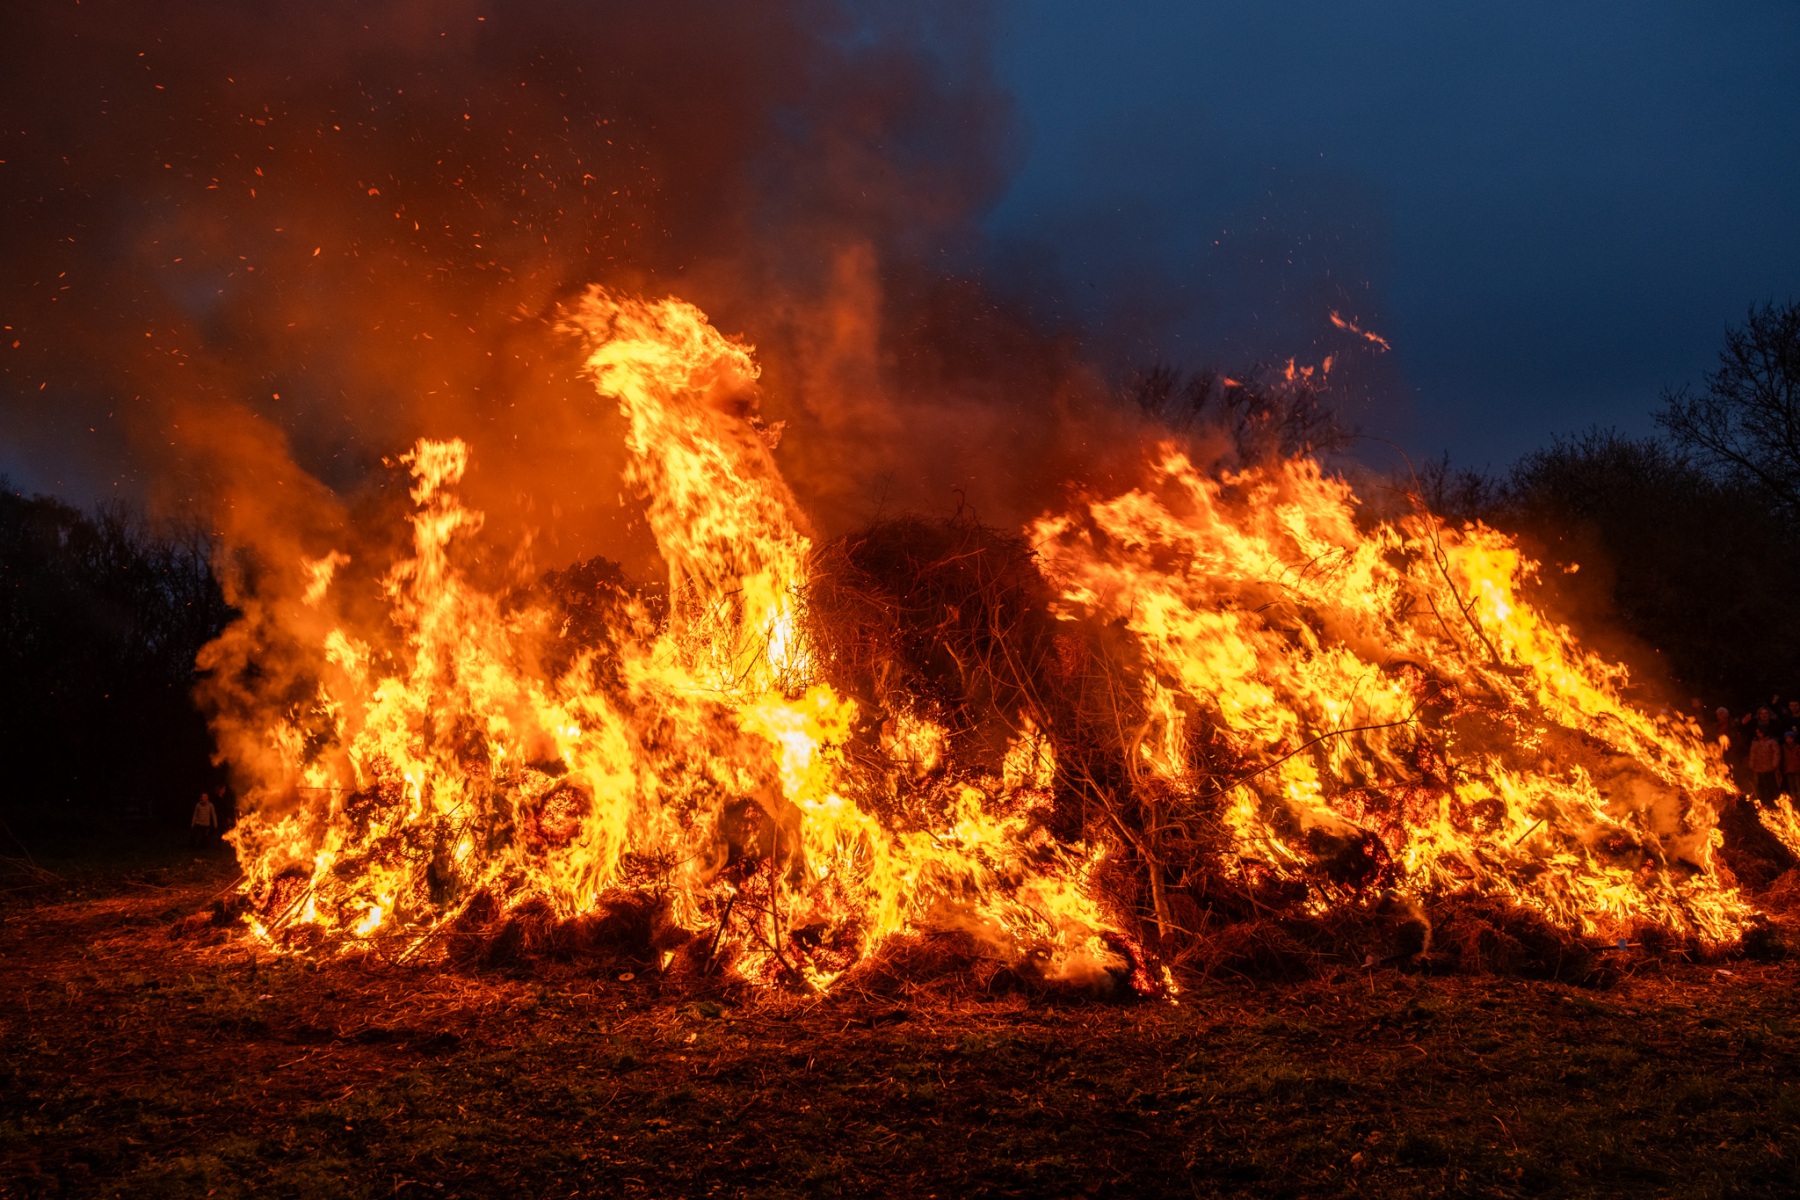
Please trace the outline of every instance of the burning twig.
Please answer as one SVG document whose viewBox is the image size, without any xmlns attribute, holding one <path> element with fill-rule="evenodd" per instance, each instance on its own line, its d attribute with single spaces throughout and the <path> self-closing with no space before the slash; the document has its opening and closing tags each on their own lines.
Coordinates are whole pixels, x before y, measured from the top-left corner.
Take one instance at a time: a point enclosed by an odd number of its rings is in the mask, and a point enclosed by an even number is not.
<svg viewBox="0 0 1800 1200">
<path fill-rule="evenodd" d="M 1226 787 L 1207 795 L 1202 799 L 1211 799 L 1223 796 L 1314 746 L 1336 737 L 1382 730 L 1412 725 L 1419 710 L 1423 707 L 1422 702 L 1405 717 L 1395 721 L 1339 729 L 1320 734 L 1308 740 L 1289 752 L 1273 760 L 1254 771 L 1239 777 Z"/>
<path fill-rule="evenodd" d="M 710 971 L 715 956 L 730 919 L 733 908 L 737 901 L 738 895 L 734 890 L 727 899 L 718 925 L 710 942 L 702 967 L 703 972 Z"/>
<path fill-rule="evenodd" d="M 1515 848 L 1545 823 L 1545 818 L 1540 817 L 1522 833 L 1511 842 Z"/>
</svg>

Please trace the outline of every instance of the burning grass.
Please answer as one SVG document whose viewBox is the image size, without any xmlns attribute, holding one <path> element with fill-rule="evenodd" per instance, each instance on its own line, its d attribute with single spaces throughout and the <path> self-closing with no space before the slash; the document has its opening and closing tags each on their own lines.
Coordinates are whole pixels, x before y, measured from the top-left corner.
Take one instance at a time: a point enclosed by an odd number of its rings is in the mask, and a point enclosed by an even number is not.
<svg viewBox="0 0 1800 1200">
<path fill-rule="evenodd" d="M 1108 1003 L 1022 986 L 962 946 L 907 941 L 856 981 L 813 999 L 701 981 L 595 957 L 523 956 L 508 964 L 449 969 L 387 964 L 367 956 L 317 960 L 271 956 L 209 908 L 232 881 L 228 865 L 174 857 L 119 866 L 47 864 L 70 884 L 10 892 L 0 909 L 0 1122 L 0 1191 L 9 1196 L 717 1195 L 1245 1196 L 1609 1195 L 1788 1196 L 1800 1143 L 1800 1010 L 1793 962 L 1690 961 L 1664 947 L 1616 949 L 1599 987 L 1485 974 L 1438 975 L 1422 964 L 1364 966 L 1314 945 L 1285 982 L 1260 969 L 1191 977 L 1181 1004 Z"/>
</svg>

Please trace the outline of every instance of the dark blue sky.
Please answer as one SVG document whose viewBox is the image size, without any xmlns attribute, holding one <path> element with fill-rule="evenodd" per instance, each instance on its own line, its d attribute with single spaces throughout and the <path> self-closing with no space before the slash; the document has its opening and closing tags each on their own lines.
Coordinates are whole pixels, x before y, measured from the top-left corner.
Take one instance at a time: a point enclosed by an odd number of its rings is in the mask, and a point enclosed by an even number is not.
<svg viewBox="0 0 1800 1200">
<path fill-rule="evenodd" d="M 1599 424 L 1646 432 L 1661 389 L 1697 379 L 1713 363 L 1722 330 L 1754 301 L 1800 295 L 1800 4 L 1637 1 L 1632 3 L 1370 4 L 1020 0 L 1001 10 L 1000 74 L 1017 95 L 1027 157 L 989 225 L 1036 271 L 1052 269 L 1129 350 L 1228 366 L 1253 358 L 1341 347 L 1326 322 L 1333 307 L 1387 336 L 1395 350 L 1362 384 L 1377 398 L 1360 423 L 1426 454 L 1447 448 L 1462 465 L 1499 467 L 1555 435 Z"/>
<path fill-rule="evenodd" d="M 721 7 L 697 26 L 688 8 L 646 1 L 421 7 L 411 0 L 315 0 L 250 11 L 231 0 L 32 0 L 0 66 L 0 475 L 78 499 L 135 492 L 168 476 L 175 405 L 247 413 L 338 487 L 425 429 L 533 429 L 560 454 L 581 441 L 549 420 L 519 421 L 514 403 L 592 403 L 585 387 L 567 392 L 547 348 L 518 350 L 518 313 L 546 313 L 589 281 L 674 287 L 770 348 L 787 338 L 767 287 L 804 289 L 833 246 L 878 246 L 890 338 L 934 329 L 930 269 L 978 268 L 993 293 L 1077 334 L 1108 378 L 1156 361 L 1229 370 L 1333 356 L 1332 395 L 1365 431 L 1469 467 L 1498 469 L 1552 438 L 1598 424 L 1644 433 L 1664 388 L 1698 381 L 1749 304 L 1800 297 L 1800 5 L 1793 1 L 1495 5 L 989 0 L 843 0 L 868 28 L 813 0 Z M 1040 343 L 986 332 L 925 392 L 1025 412 L 1053 390 Z M 1388 354 L 1330 324 L 1334 311 L 1389 340 Z M 924 359 L 943 362 L 969 331 L 960 316 Z M 489 360 L 519 364 L 517 376 L 488 378 Z"/>
</svg>

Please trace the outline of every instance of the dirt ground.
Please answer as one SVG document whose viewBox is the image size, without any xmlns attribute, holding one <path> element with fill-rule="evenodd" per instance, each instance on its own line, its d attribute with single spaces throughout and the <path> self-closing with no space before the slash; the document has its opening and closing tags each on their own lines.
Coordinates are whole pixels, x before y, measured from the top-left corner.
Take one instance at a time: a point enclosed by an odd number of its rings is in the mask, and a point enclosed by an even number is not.
<svg viewBox="0 0 1800 1200">
<path fill-rule="evenodd" d="M 1177 1003 L 1069 1003 L 928 989 L 904 996 L 771 997 L 729 1005 L 683 993 L 655 975 L 572 965 L 476 973 L 272 959 L 227 932 L 188 921 L 234 878 L 227 853 L 171 852 L 0 880 L 0 1196 L 663 1196 L 1124 1197 L 1553 1196 L 1790 1197 L 1800 1193 L 1800 1014 L 1795 963 L 1639 961 L 1603 991 L 1509 978 L 1430 975 L 1349 967 L 1304 982 L 1196 981 Z"/>
</svg>

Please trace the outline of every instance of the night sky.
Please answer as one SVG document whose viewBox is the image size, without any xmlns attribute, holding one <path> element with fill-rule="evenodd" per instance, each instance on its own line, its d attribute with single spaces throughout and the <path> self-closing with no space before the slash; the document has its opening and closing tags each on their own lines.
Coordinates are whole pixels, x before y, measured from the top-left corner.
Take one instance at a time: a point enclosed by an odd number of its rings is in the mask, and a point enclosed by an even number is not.
<svg viewBox="0 0 1800 1200">
<path fill-rule="evenodd" d="M 1306 353 L 1334 307 L 1390 339 L 1393 359 L 1361 424 L 1428 455 L 1446 449 L 1464 465 L 1499 467 L 1552 437 L 1598 424 L 1647 433 L 1662 388 L 1697 380 L 1713 364 L 1723 328 L 1754 302 L 1800 295 L 1800 5 L 1778 2 L 1509 3 L 1501 5 L 1034 1 L 1009 5 L 997 40 L 1001 75 L 1018 96 L 1027 156 L 989 227 L 1032 246 L 1024 261 L 1054 259 L 1064 280 L 1121 339 L 1197 363 Z"/>
<path fill-rule="evenodd" d="M 519 314 L 543 315 L 585 282 L 681 291 L 772 352 L 773 378 L 887 406 L 889 424 L 916 431 L 914 460 L 937 465 L 960 437 L 976 460 L 1016 439 L 1070 372 L 1055 346 L 1072 345 L 1108 379 L 1153 362 L 1230 371 L 1334 357 L 1332 396 L 1365 433 L 1469 467 L 1501 469 L 1523 452 L 1596 424 L 1645 434 L 1663 388 L 1697 382 L 1748 305 L 1800 292 L 1800 8 L 1790 3 L 1553 5 L 1084 3 L 777 3 L 754 9 L 544 1 L 519 6 L 320 3 L 249 11 L 216 2 L 29 0 L 0 59 L 0 354 L 0 471 L 17 487 L 90 500 L 171 479 L 173 404 L 207 415 L 214 458 L 220 412 L 335 489 L 420 432 L 447 425 L 445 394 L 488 447 L 531 427 L 562 450 L 605 433 L 580 427 L 591 398 L 520 347 Z M 882 278 L 887 326 L 916 340 L 864 365 L 877 376 L 810 381 L 782 313 L 844 312 L 865 263 Z M 952 356 L 926 343 L 969 325 L 931 273 L 970 278 L 1008 314 Z M 812 463 L 836 463 L 870 414 L 814 406 Z M 556 422 L 509 417 L 525 390 Z M 1083 433 L 1048 432 L 1044 444 L 1074 456 Z M 1332 314 L 1384 338 L 1391 351 L 1331 324 Z M 472 383 L 470 364 L 525 364 Z"/>
</svg>

